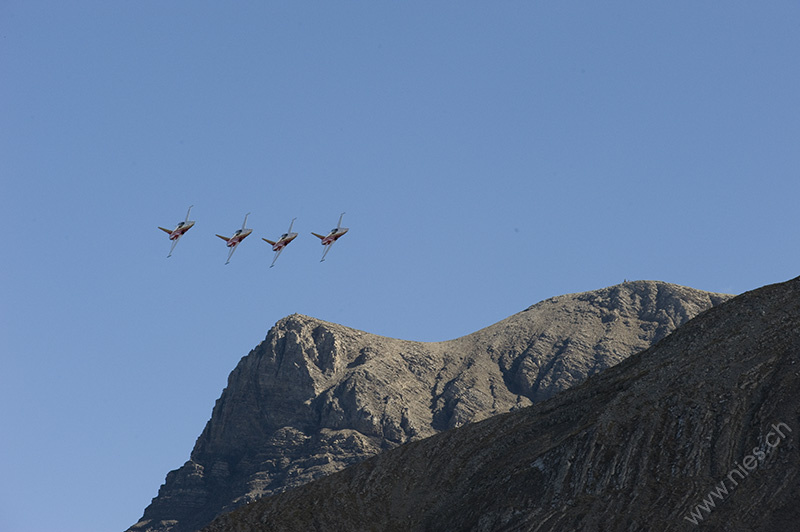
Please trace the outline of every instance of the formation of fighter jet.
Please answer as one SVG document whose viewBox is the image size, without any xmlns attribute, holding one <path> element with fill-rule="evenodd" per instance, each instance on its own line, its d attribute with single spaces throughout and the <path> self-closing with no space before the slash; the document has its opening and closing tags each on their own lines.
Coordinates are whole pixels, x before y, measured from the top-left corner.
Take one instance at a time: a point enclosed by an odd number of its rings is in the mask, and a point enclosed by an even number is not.
<svg viewBox="0 0 800 532">
<path fill-rule="evenodd" d="M 195 224 L 195 221 L 189 221 L 189 214 L 193 205 L 187 210 L 185 221 L 178 223 L 175 229 L 171 230 L 161 227 L 157 227 L 161 230 L 169 234 L 169 239 L 173 242 L 169 253 L 167 257 L 171 257 L 172 253 L 180 238 L 182 236 Z"/>
<path fill-rule="evenodd" d="M 270 268 L 274 266 L 275 262 L 282 251 L 288 244 L 298 236 L 298 233 L 292 231 L 293 224 L 296 218 L 293 218 L 286 233 L 282 234 L 277 241 L 273 241 L 263 238 L 261 239 L 271 245 L 274 252 L 276 252 L 272 262 Z"/>
<path fill-rule="evenodd" d="M 345 213 L 341 213 L 337 226 L 334 228 L 325 236 L 312 232 L 313 235 L 321 239 L 321 244 L 326 247 L 324 251 L 320 262 L 324 261 L 325 257 L 332 246 L 339 238 L 349 231 L 349 228 L 341 227 L 342 218 Z"/>
<path fill-rule="evenodd" d="M 241 229 L 236 230 L 232 236 L 228 237 L 219 234 L 215 235 L 224 240 L 230 250 L 225 264 L 229 264 L 234 251 L 243 240 L 252 233 L 252 229 L 246 227 L 248 217 L 250 213 L 246 213 Z M 296 218 L 293 218 L 287 231 L 275 241 L 264 238 L 261 239 L 271 245 L 275 254 L 270 268 L 274 266 L 283 249 L 297 237 L 298 233 L 292 231 L 293 225 Z M 337 225 L 325 236 L 312 232 L 313 235 L 318 237 L 325 248 L 321 260 L 323 262 L 333 243 L 350 230 L 341 226 L 343 215 L 346 213 L 341 213 Z M 179 239 L 196 223 L 188 220 L 192 205 L 187 212 L 185 221 L 179 223 L 173 231 L 159 226 L 159 229 L 169 234 L 169 239 L 173 242 L 168 257 L 170 257 Z"/>
<path fill-rule="evenodd" d="M 231 237 L 227 237 L 217 234 L 216 236 L 226 241 L 226 244 L 230 249 L 227 259 L 225 264 L 229 264 L 231 258 L 238 245 L 248 236 L 252 233 L 252 229 L 246 228 L 247 217 L 248 217 L 250 213 L 246 213 L 243 223 L 242 228 L 236 231 Z"/>
</svg>

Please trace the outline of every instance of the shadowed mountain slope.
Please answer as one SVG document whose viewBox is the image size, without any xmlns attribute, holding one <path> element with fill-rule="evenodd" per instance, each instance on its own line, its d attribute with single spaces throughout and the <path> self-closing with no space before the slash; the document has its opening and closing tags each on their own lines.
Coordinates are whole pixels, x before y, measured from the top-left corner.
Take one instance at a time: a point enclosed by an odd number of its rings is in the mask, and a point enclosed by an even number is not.
<svg viewBox="0 0 800 532">
<path fill-rule="evenodd" d="M 405 341 L 378 336 L 300 315 L 292 315 L 278 322 L 259 346 L 239 362 L 185 466 L 169 473 L 163 487 L 132 531 L 189 532 L 206 525 L 214 516 L 261 497 L 272 495 L 329 474 L 388 449 L 456 427 L 533 404 L 577 384 L 662 339 L 682 323 L 729 297 L 660 282 L 638 281 L 590 292 L 552 298 L 480 331 L 454 340 L 431 343 Z"/>
<path fill-rule="evenodd" d="M 203 532 L 380 530 L 591 531 L 692 530 L 759 531 L 796 530 L 800 515 L 800 278 L 746 293 L 699 316 L 655 346 L 550 399 L 526 409 L 497 416 L 394 449 L 340 472 L 293 490 L 254 503 L 216 520 Z"/>
</svg>

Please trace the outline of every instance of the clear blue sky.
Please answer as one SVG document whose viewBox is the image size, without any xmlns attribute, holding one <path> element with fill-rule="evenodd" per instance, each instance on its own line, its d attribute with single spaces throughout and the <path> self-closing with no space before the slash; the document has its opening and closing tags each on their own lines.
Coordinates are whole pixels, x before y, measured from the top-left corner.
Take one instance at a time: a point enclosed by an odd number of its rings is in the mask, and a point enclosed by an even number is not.
<svg viewBox="0 0 800 532">
<path fill-rule="evenodd" d="M 387 2 L 3 1 L 0 6 L 0 220 L 4 234 L 0 332 L 0 530 L 12 532 L 118 532 L 137 521 L 169 470 L 182 466 L 238 360 L 261 341 L 278 318 L 297 312 L 390 337 L 428 341 L 455 338 L 493 323 L 550 296 L 599 288 L 630 279 L 657 279 L 707 290 L 737 293 L 800 275 L 797 208 L 800 189 L 800 5 L 796 2 Z M 350 231 L 320 264 L 322 245 L 310 234 L 331 229 L 343 210 Z M 234 232 L 248 211 L 253 232 L 225 267 L 226 247 L 214 234 Z M 192 203 L 195 225 L 168 260 L 169 240 L 156 226 L 174 227 Z M 280 236 L 294 216 L 299 235 L 270 271 L 271 249 L 259 239 Z"/>
</svg>

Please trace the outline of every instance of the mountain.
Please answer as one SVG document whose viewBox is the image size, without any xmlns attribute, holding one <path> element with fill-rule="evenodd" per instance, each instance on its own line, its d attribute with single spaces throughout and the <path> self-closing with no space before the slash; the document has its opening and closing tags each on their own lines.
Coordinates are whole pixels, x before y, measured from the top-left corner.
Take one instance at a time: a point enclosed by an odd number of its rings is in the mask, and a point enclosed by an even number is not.
<svg viewBox="0 0 800 532">
<path fill-rule="evenodd" d="M 402 446 L 315 482 L 254 503 L 216 520 L 203 532 L 348 530 L 593 531 L 686 530 L 763 531 L 796 530 L 800 515 L 800 278 L 743 294 L 695 318 L 655 346 L 542 403 Z"/>
<path fill-rule="evenodd" d="M 388 449 L 481 419 L 526 407 L 569 388 L 657 342 L 686 321 L 730 297 L 659 282 L 636 281 L 600 290 L 548 299 L 485 329 L 455 340 L 427 343 L 399 340 L 374 335 L 300 315 L 292 315 L 277 322 L 260 345 L 239 362 L 186 464 L 169 473 L 156 498 L 129 532 L 191 532 L 209 523 L 215 516 L 262 497 L 273 495 L 345 468 Z"/>
</svg>

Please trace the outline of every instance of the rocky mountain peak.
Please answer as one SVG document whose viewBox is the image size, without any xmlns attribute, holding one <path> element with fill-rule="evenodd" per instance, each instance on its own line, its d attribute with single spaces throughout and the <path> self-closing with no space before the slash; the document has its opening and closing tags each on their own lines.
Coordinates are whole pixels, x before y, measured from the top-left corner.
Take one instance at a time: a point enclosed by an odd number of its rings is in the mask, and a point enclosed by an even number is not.
<svg viewBox="0 0 800 532">
<path fill-rule="evenodd" d="M 551 298 L 484 329 L 454 340 L 426 343 L 387 338 L 298 314 L 281 318 L 257 347 L 242 359 L 233 371 L 186 465 L 168 475 L 157 496 L 131 531 L 187 532 L 197 530 L 216 515 L 263 496 L 275 494 L 339 470 L 388 449 L 456 427 L 530 405 L 584 381 L 588 377 L 652 345 L 682 323 L 729 297 L 655 281 L 636 281 L 600 290 Z"/>
<path fill-rule="evenodd" d="M 796 529 L 800 511 L 796 502 L 800 471 L 800 291 L 799 278 L 749 292 L 699 315 L 660 342 L 550 399 L 525 409 L 496 416 L 385 452 L 343 471 L 220 517 L 203 532 L 258 530 L 265 523 L 274 531 L 353 530 L 368 522 L 371 530 L 606 530 L 610 531 L 677 530 L 775 531 Z M 646 303 L 633 307 L 654 317 L 661 315 L 660 294 L 648 311 Z M 605 294 L 583 294 L 581 298 L 609 301 Z M 601 310 L 617 304 L 594 306 Z M 669 316 L 681 314 L 663 310 Z"/>
</svg>

